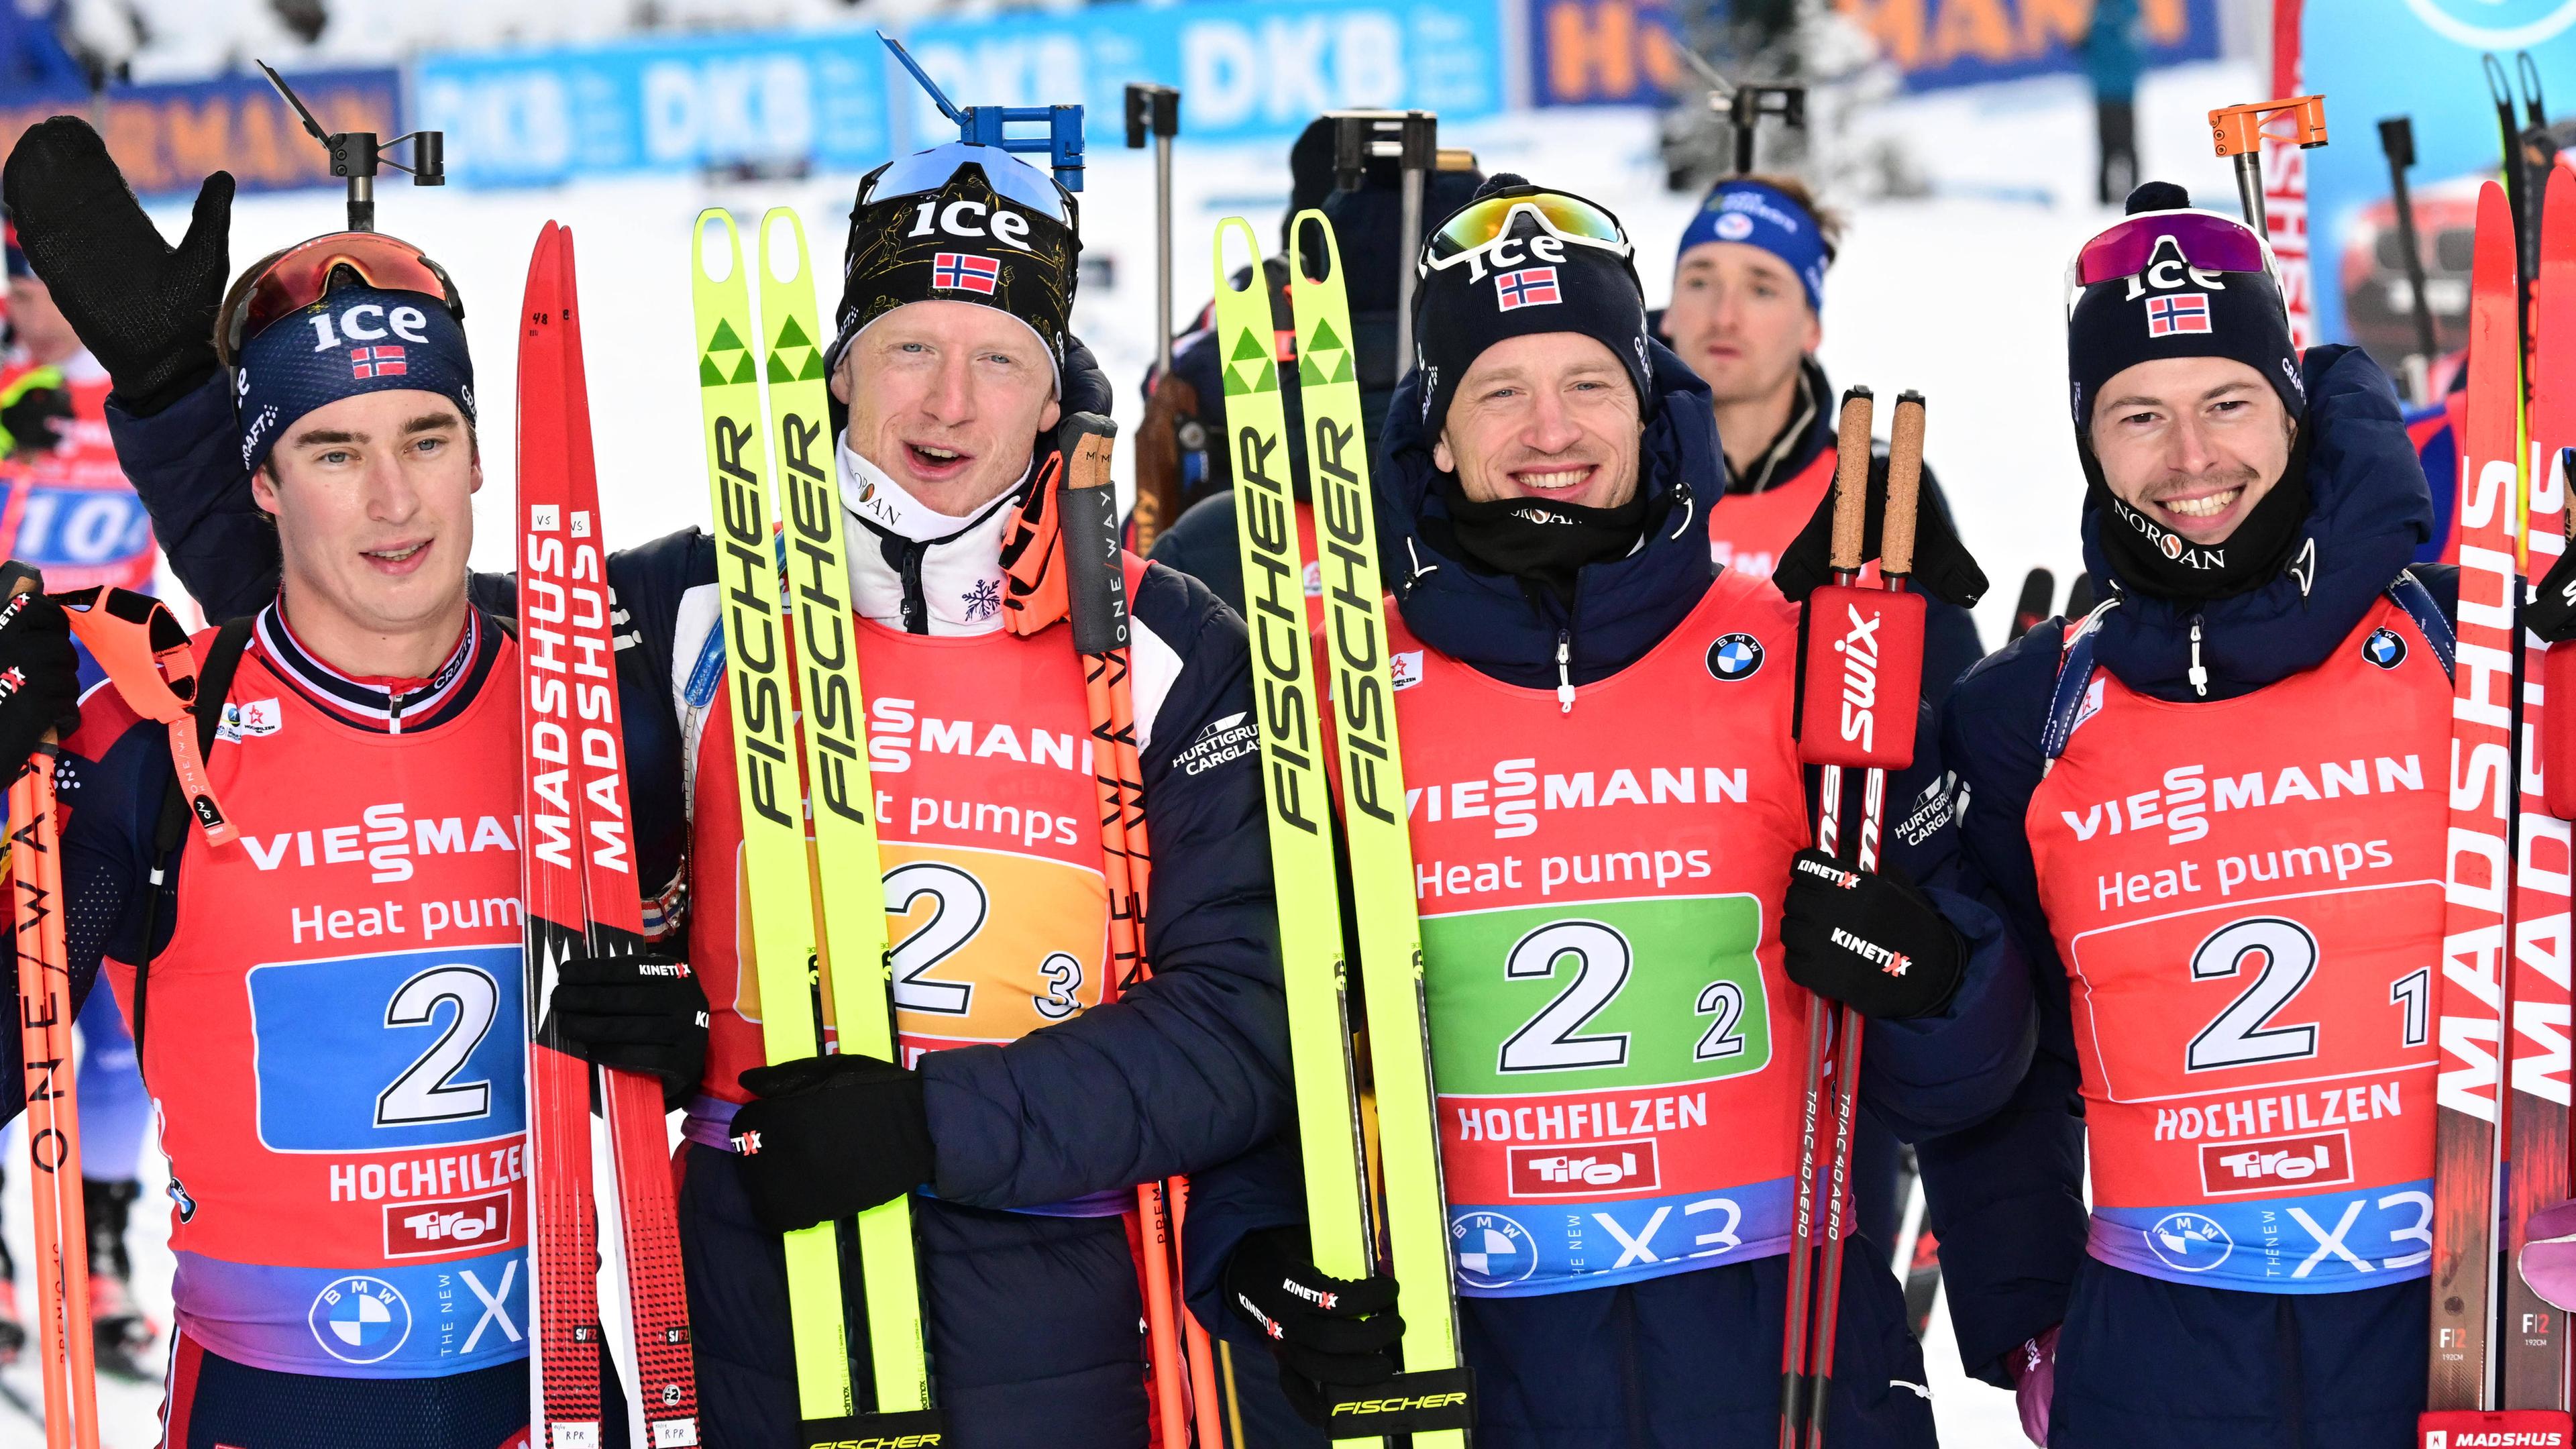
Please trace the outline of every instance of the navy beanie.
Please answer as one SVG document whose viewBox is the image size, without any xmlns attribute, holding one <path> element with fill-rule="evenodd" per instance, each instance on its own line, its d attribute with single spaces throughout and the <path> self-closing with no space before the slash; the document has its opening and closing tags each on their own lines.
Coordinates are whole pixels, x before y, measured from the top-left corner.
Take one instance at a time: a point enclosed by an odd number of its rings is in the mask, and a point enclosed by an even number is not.
<svg viewBox="0 0 2576 1449">
<path fill-rule="evenodd" d="M 233 376 L 243 471 L 255 472 L 284 433 L 301 417 L 348 396 L 410 388 L 444 395 L 457 404 L 470 426 L 476 415 L 471 364 L 463 328 L 441 299 L 417 292 L 377 290 L 363 285 L 342 285 L 320 301 L 278 319 L 244 342 Z"/>
<path fill-rule="evenodd" d="M 2070 402 L 2078 437 L 2089 442 L 2090 413 L 2102 389 L 2127 367 L 2163 358 L 2217 356 L 2242 362 L 2266 378 L 2294 420 L 2305 414 L 2305 384 L 2279 286 L 2269 273 L 2196 270 L 2185 264 L 2177 244 L 2160 241 L 2148 268 L 2136 276 L 2106 280 L 2085 287 L 2070 311 L 2067 332 Z M 2189 208 L 2188 193 L 2170 182 L 2148 182 L 2134 189 L 2127 202 L 2127 214 Z"/>
<path fill-rule="evenodd" d="M 1464 374 L 1486 349 L 1515 336 L 1569 331 L 1593 337 L 1618 357 L 1635 387 L 1642 416 L 1652 416 L 1655 397 L 1644 300 L 1631 260 L 1599 247 L 1559 242 L 1525 214 L 1513 219 L 1511 237 L 1521 245 L 1427 272 L 1418 279 L 1415 300 L 1415 362 L 1424 375 L 1421 388 L 1423 432 L 1434 438 L 1442 431 L 1449 402 Z M 1517 174 L 1499 172 L 1478 189 L 1477 199 L 1530 182 Z"/>
</svg>

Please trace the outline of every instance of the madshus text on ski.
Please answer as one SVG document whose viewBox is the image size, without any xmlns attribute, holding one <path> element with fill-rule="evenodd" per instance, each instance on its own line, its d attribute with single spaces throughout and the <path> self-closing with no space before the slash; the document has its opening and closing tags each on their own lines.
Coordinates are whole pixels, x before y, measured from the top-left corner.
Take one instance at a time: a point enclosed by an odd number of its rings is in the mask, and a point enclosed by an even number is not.
<svg viewBox="0 0 2576 1449">
<path fill-rule="evenodd" d="M 1935 1428 L 1912 1291 L 1890 1271 L 1909 1147 L 1965 1367 L 2016 1399 L 2034 1444 L 2124 1449 L 2563 1444 L 2576 1233 L 2566 1134 L 2568 834 L 2576 767 L 2549 640 L 2576 628 L 2557 448 L 2576 439 L 2576 381 L 2531 363 L 2576 315 L 2576 178 L 2553 166 L 2483 200 L 2456 477 L 2428 478 L 2388 378 L 2356 348 L 2296 345 L 2262 228 L 2151 180 L 2072 259 L 2065 337 L 2090 606 L 1985 653 L 1968 612 L 1987 586 L 1923 457 L 1939 396 L 1828 381 L 1822 298 L 1847 222 L 1795 176 L 1741 172 L 1713 185 L 1670 256 L 1671 305 L 1647 309 L 1637 241 L 1606 205 L 1401 135 L 1352 148 L 1338 116 L 1301 136 L 1276 253 L 1240 218 L 1219 228 L 1212 301 L 1150 375 L 1130 516 L 1113 506 L 1111 384 L 1072 329 L 1080 273 L 1079 108 L 1008 110 L 1009 139 L 932 94 L 962 132 L 860 180 L 828 310 L 795 213 L 705 214 L 669 250 L 690 288 L 709 525 L 612 550 L 592 447 L 573 235 L 547 224 L 520 293 L 509 571 L 470 572 L 483 454 L 465 280 L 371 219 L 231 267 L 229 175 L 210 176 L 173 247 L 79 118 L 28 130 L 4 172 L 19 259 L 99 369 L 115 459 L 208 630 L 104 580 L 0 602 L 0 757 L 12 758 L 13 1081 L 33 1129 L 41 1300 L 13 1347 L 43 1367 L 48 1448 L 97 1443 L 91 1376 L 155 1343 L 122 1287 L 122 1194 L 87 1192 L 68 1021 L 106 999 L 130 1026 L 172 1177 L 165 1443 L 254 1447 L 349 1423 L 388 1449 L 1009 1445 L 1931 1446 Z"/>
</svg>

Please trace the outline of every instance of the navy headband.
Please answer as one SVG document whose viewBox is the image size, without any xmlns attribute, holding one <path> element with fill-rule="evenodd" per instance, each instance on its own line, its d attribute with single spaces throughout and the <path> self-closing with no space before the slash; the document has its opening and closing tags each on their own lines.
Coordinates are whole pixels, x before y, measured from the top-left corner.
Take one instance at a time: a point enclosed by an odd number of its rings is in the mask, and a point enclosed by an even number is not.
<svg viewBox="0 0 2576 1449">
<path fill-rule="evenodd" d="M 470 425 L 475 417 L 470 356 L 461 326 L 440 299 L 419 293 L 343 285 L 317 303 L 282 317 L 245 342 L 233 377 L 243 471 L 255 472 L 283 433 L 303 416 L 344 398 L 377 391 L 412 389 L 445 395 L 459 406 Z"/>
<path fill-rule="evenodd" d="M 1743 178 L 1732 178 L 1715 184 L 1682 235 L 1676 257 L 1706 242 L 1730 242 L 1756 246 L 1780 258 L 1799 279 L 1810 307 L 1821 315 L 1823 280 L 1830 256 L 1817 219 L 1801 203 L 1774 186 Z"/>
</svg>

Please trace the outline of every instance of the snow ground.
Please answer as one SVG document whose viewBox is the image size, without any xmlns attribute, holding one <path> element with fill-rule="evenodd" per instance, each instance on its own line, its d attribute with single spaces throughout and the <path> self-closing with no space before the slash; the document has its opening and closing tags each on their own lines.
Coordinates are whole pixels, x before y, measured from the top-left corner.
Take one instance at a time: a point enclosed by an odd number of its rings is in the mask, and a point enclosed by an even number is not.
<svg viewBox="0 0 2576 1449">
<path fill-rule="evenodd" d="M 1895 140 L 1932 184 L 1928 199 L 1863 203 L 1828 288 L 1824 359 L 1837 382 L 1924 391 L 1931 411 L 1928 453 L 1995 588 L 1978 614 L 1990 646 L 1999 643 L 2024 571 L 2046 565 L 2065 588 L 2079 564 L 2074 529 L 2081 490 L 2064 410 L 2061 276 L 2066 256 L 2105 219 L 2093 203 L 2090 101 L 2074 78 L 2057 77 L 1886 103 L 1854 121 L 1857 136 Z M 577 231 L 599 458 L 613 545 L 705 522 L 684 259 L 690 219 L 704 205 L 728 205 L 747 228 L 765 206 L 796 206 L 836 296 L 837 259 L 853 177 L 833 174 L 802 181 L 745 183 L 693 178 L 587 183 L 550 191 L 415 190 L 394 182 L 379 197 L 383 226 L 439 256 L 469 293 L 468 331 L 481 360 L 485 474 L 497 506 L 511 483 L 513 308 L 537 227 L 552 217 Z M 1450 130 L 1443 143 L 1474 146 L 1487 170 L 1513 169 L 1584 193 L 1618 210 L 1640 242 L 1641 273 L 1660 302 L 1667 258 L 1694 200 L 1663 193 L 1652 118 L 1641 111 L 1603 110 L 1532 113 Z M 1087 284 L 1074 321 L 1118 386 L 1119 421 L 1132 428 L 1142 407 L 1135 386 L 1153 352 L 1152 170 L 1142 152 L 1094 150 L 1084 205 L 1089 258 L 1111 262 L 1114 284 Z M 1273 238 L 1288 186 L 1284 148 L 1195 148 L 1183 137 L 1176 181 L 1176 309 L 1186 318 L 1209 296 L 1209 238 L 1219 217 L 1240 212 Z M 2206 204 L 2227 205 L 2228 173 L 2207 151 L 2204 112 L 2257 94 L 2251 67 L 2221 62 L 2150 74 L 2140 94 L 2140 139 L 2146 174 L 2185 182 Z M 1937 1313 L 1926 1353 L 1944 1442 L 1976 1449 L 2022 1444 L 2010 1397 L 1963 1378 L 1943 1313 Z M 247 197 L 237 207 L 231 252 L 238 263 L 341 223 L 336 196 Z M 151 1444 L 158 1387 L 108 1386 L 103 1393 L 110 1449 Z M 168 1261 L 159 1213 L 137 1214 L 142 1294 L 166 1322 Z M 4 1209 L 10 1246 L 26 1262 L 25 1172 L 10 1171 Z M 475 562 L 505 566 L 498 505 Z M 0 1449 L 40 1440 L 0 1406 Z M 185 198 L 154 208 L 172 238 L 187 224 Z M 23 1367 L 0 1377 L 33 1391 Z M 156 1155 L 144 1180 L 163 1180 Z"/>
</svg>

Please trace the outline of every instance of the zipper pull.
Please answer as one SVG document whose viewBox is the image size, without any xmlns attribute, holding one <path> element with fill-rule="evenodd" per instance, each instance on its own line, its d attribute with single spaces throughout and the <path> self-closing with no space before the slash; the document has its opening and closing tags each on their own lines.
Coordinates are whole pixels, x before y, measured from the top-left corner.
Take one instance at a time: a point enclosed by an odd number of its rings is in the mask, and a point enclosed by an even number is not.
<svg viewBox="0 0 2576 1449">
<path fill-rule="evenodd" d="M 1560 630 L 1555 657 L 1559 675 L 1557 694 L 1561 713 L 1570 713 L 1575 700 L 1575 690 L 1570 677 L 1570 630 Z"/>
<path fill-rule="evenodd" d="M 2192 619 L 2190 631 L 2191 661 L 2187 676 L 2197 695 L 2206 697 L 2209 674 L 2201 659 L 2202 624 L 2200 616 L 2196 614 Z"/>
</svg>

